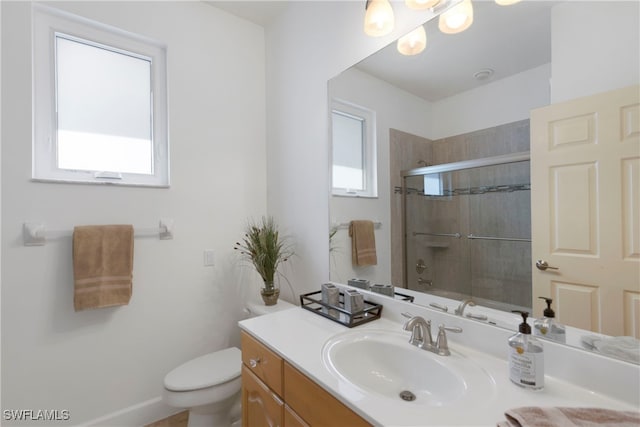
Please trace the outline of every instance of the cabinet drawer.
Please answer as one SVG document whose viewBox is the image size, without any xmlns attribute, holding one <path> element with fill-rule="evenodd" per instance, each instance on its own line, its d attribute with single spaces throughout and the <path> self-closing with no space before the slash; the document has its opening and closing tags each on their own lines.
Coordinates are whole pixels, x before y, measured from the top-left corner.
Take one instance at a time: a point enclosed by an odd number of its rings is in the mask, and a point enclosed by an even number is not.
<svg viewBox="0 0 640 427">
<path fill-rule="evenodd" d="M 242 359 L 244 365 L 267 385 L 271 389 L 280 396 L 283 396 L 282 383 L 282 372 L 283 360 L 277 355 L 247 333 L 242 330 L 241 335 Z"/>
<path fill-rule="evenodd" d="M 247 366 L 242 366 L 242 423 L 243 427 L 278 427 L 283 426 L 284 406 L 283 402 L 261 381 L 251 372 Z"/>
<path fill-rule="evenodd" d="M 313 427 L 330 427 L 347 426 L 351 427 L 370 426 L 370 424 L 322 388 L 292 366 L 284 362 L 284 388 L 285 392 L 284 399 L 287 405 L 309 425 Z"/>
</svg>

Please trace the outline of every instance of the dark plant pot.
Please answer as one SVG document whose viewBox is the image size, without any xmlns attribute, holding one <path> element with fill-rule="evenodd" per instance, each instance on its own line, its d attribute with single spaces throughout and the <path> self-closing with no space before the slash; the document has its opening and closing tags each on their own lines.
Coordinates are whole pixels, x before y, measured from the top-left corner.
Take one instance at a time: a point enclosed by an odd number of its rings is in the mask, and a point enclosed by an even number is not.
<svg viewBox="0 0 640 427">
<path fill-rule="evenodd" d="M 261 295 L 264 302 L 266 306 L 271 306 L 277 304 L 277 303 L 279 296 L 280 290 L 276 288 L 277 289 L 270 290 L 268 291 L 263 288 L 261 290 Z"/>
</svg>

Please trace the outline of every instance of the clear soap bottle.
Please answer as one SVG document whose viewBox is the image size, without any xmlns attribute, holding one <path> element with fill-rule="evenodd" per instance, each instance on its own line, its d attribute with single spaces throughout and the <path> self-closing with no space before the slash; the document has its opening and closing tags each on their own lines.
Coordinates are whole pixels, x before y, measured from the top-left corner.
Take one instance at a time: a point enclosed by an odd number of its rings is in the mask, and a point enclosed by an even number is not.
<svg viewBox="0 0 640 427">
<path fill-rule="evenodd" d="M 509 366 L 509 376 L 511 381 L 517 385 L 526 388 L 537 390 L 544 388 L 544 356 L 542 343 L 531 334 L 531 328 L 527 323 L 528 312 L 520 311 L 513 311 L 522 314 L 523 321 L 519 326 L 519 332 L 509 338 L 508 342 L 509 348 L 508 358 Z"/>
<path fill-rule="evenodd" d="M 544 299 L 548 307 L 543 311 L 543 317 L 534 321 L 533 335 L 542 337 L 562 343 L 566 343 L 566 330 L 565 326 L 560 324 L 555 321 L 555 312 L 551 309 L 552 299 L 544 297 L 539 297 L 540 299 Z"/>
</svg>

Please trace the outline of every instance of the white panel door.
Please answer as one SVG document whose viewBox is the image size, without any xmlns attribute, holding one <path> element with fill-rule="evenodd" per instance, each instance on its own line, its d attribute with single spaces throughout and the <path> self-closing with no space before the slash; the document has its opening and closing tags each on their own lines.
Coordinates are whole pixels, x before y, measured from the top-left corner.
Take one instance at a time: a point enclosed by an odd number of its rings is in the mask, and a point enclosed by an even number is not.
<svg viewBox="0 0 640 427">
<path fill-rule="evenodd" d="M 532 242 L 533 264 L 538 260 L 546 261 L 549 268 L 533 268 L 534 317 L 541 317 L 544 303 L 538 296 L 553 297 L 558 321 L 565 324 L 614 336 L 631 335 L 640 338 L 640 86 L 635 86 L 553 105 L 532 111 L 531 122 Z"/>
</svg>

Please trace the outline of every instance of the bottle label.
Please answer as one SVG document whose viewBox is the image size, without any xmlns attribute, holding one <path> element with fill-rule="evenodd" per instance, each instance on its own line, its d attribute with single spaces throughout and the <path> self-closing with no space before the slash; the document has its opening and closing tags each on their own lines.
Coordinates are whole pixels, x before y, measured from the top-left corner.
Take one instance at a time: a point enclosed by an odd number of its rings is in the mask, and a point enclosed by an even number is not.
<svg viewBox="0 0 640 427">
<path fill-rule="evenodd" d="M 542 352 L 536 353 L 525 352 L 523 347 L 520 346 L 510 347 L 509 362 L 509 372 L 511 381 L 521 386 L 529 388 L 542 388 L 544 385 L 544 356 Z"/>
</svg>

